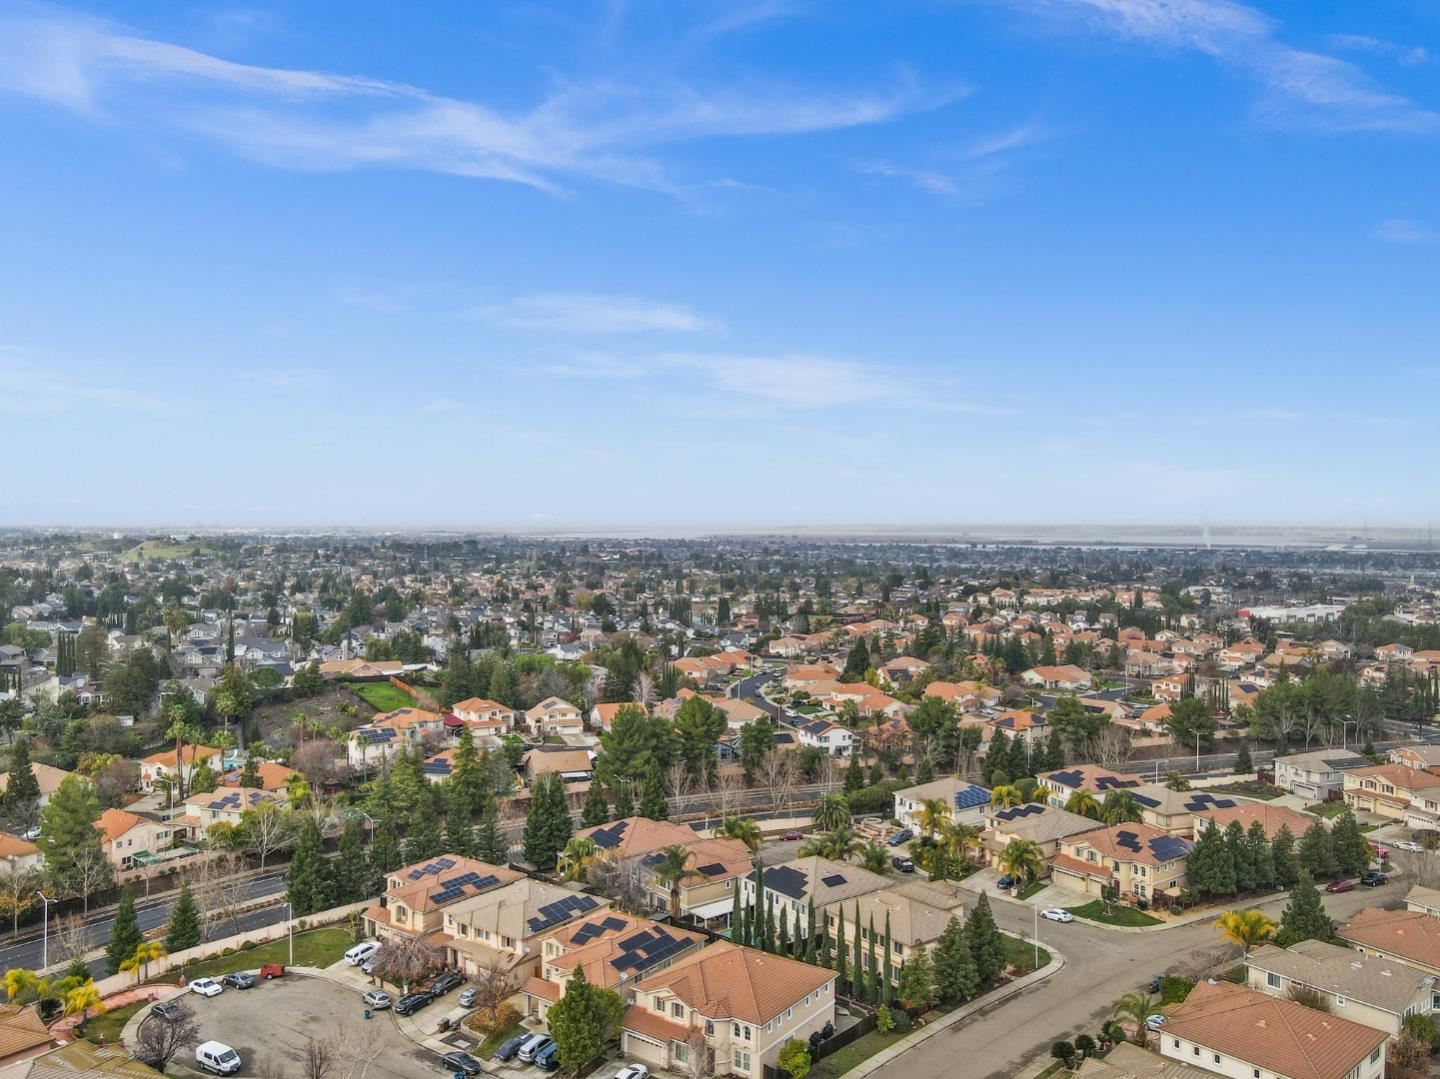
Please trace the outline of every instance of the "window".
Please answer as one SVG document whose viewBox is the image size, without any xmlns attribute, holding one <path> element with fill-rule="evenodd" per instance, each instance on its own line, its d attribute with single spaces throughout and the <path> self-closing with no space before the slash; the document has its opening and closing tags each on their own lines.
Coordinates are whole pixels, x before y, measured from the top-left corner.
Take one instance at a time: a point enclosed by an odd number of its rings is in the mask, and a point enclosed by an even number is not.
<svg viewBox="0 0 1440 1079">
<path fill-rule="evenodd" d="M 737 1038 L 741 1038 L 741 1025 L 737 1022 L 732 1022 L 732 1037 Z"/>
<path fill-rule="evenodd" d="M 663 1015 L 665 1011 L 665 1002 L 658 998 L 653 1003 L 653 1007 L 656 1012 Z"/>
<path fill-rule="evenodd" d="M 1221 1056 L 1217 1052 L 1213 1054 L 1213 1062 L 1218 1065 L 1221 1061 Z"/>
<path fill-rule="evenodd" d="M 751 1058 L 749 1052 L 738 1049 L 733 1050 L 732 1062 L 734 1070 L 749 1073 L 751 1066 Z"/>
<path fill-rule="evenodd" d="M 1252 1075 L 1253 1079 L 1260 1079 L 1261 1075 L 1260 1069 L 1256 1068 L 1252 1070 Z"/>
<path fill-rule="evenodd" d="M 1344 1007 L 1346 1004 L 1346 998 L 1343 996 L 1338 996 L 1338 994 L 1335 998 L 1335 1002 L 1337 1007 Z"/>
<path fill-rule="evenodd" d="M 1370 1055 L 1369 1059 L 1369 1063 L 1373 1064 L 1379 1061 L 1381 1055 L 1383 1046 L 1377 1046 Z"/>
<path fill-rule="evenodd" d="M 672 1055 L 675 1061 L 680 1064 L 688 1064 L 689 1058 L 689 1048 L 686 1043 L 677 1041 L 672 1041 Z"/>
<path fill-rule="evenodd" d="M 684 1018 L 684 1005 L 679 1002 L 672 1002 L 671 1007 L 671 1015 L 675 1018 Z"/>
<path fill-rule="evenodd" d="M 1195 1045 L 1192 1049 L 1192 1055 L 1196 1056 L 1196 1057 L 1200 1056 L 1200 1047 Z"/>
<path fill-rule="evenodd" d="M 1178 1049 L 1180 1046 L 1180 1041 L 1177 1039 L 1172 1039 L 1172 1048 Z"/>
<path fill-rule="evenodd" d="M 1273 972 L 1267 972 L 1266 977 L 1266 983 L 1269 988 L 1281 989 L 1282 980 L 1280 976 Z"/>
</svg>

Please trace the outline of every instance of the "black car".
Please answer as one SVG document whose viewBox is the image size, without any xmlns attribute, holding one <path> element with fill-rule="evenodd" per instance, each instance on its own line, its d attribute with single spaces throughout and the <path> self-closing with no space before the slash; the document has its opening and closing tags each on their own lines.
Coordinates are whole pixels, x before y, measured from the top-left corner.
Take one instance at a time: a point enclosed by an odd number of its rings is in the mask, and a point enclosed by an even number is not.
<svg viewBox="0 0 1440 1079">
<path fill-rule="evenodd" d="M 528 1034 L 519 1034 L 505 1041 L 494 1053 L 494 1059 L 503 1062 L 508 1062 L 514 1059 L 518 1052 L 520 1047 L 529 1036 Z"/>
<path fill-rule="evenodd" d="M 1013 876 L 1008 874 L 999 878 L 997 882 L 997 887 L 1002 890 L 1010 889 L 1014 886 L 1015 881 Z"/>
<path fill-rule="evenodd" d="M 442 996 L 465 983 L 465 978 L 459 973 L 452 971 L 448 971 L 441 974 L 431 985 L 429 991 L 436 997 Z"/>
<path fill-rule="evenodd" d="M 177 1020 L 182 1017 L 183 1012 L 179 1003 L 175 1001 L 162 1001 L 153 1005 L 149 1013 L 165 1020 Z"/>
<path fill-rule="evenodd" d="M 253 988 L 256 984 L 256 978 L 247 972 L 232 972 L 222 977 L 221 984 L 226 987 L 242 990 Z"/>
<path fill-rule="evenodd" d="M 911 873 L 915 872 L 915 865 L 912 859 L 905 857 L 895 857 L 890 860 L 893 868 L 903 873 Z"/>
<path fill-rule="evenodd" d="M 393 1005 L 393 1010 L 396 1015 L 407 1016 L 430 1004 L 435 997 L 428 991 L 422 990 L 406 995 Z"/>
<path fill-rule="evenodd" d="M 460 1073 L 466 1076 L 475 1076 L 481 1074 L 483 1069 L 479 1061 L 468 1053 L 460 1051 L 444 1054 L 441 1060 L 442 1065 L 452 1073 Z"/>
<path fill-rule="evenodd" d="M 1377 871 L 1371 871 L 1364 874 L 1360 879 L 1360 883 L 1365 886 L 1374 887 L 1383 885 L 1388 882 L 1388 876 L 1384 873 Z"/>
<path fill-rule="evenodd" d="M 890 836 L 887 842 L 891 846 L 898 846 L 909 841 L 914 838 L 913 832 L 907 828 L 899 831 Z"/>
</svg>

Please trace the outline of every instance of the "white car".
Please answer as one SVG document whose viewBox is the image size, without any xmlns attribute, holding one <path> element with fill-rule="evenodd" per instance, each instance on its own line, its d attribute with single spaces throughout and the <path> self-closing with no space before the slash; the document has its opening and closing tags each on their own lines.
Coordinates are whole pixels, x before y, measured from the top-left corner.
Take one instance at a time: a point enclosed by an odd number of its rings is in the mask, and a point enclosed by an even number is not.
<svg viewBox="0 0 1440 1079">
<path fill-rule="evenodd" d="M 640 1064 L 633 1064 L 625 1067 L 616 1073 L 614 1079 L 646 1079 L 649 1074 L 647 1066 Z"/>
<path fill-rule="evenodd" d="M 1066 923 L 1073 921 L 1073 915 L 1067 911 L 1060 908 L 1049 908 L 1041 911 L 1041 917 L 1052 921 Z"/>
<path fill-rule="evenodd" d="M 1146 1019 L 1145 1024 L 1148 1029 L 1153 1031 L 1157 1031 L 1167 1023 L 1168 1017 L 1158 1013 L 1149 1015 Z"/>
<path fill-rule="evenodd" d="M 223 986 L 216 980 L 206 977 L 202 977 L 191 981 L 188 987 L 190 991 L 206 997 L 212 997 L 220 995 L 223 991 Z"/>
<path fill-rule="evenodd" d="M 1413 841 L 1408 840 L 1396 842 L 1394 845 L 1398 850 L 1414 853 L 1422 853 L 1424 849 L 1420 843 Z"/>
</svg>

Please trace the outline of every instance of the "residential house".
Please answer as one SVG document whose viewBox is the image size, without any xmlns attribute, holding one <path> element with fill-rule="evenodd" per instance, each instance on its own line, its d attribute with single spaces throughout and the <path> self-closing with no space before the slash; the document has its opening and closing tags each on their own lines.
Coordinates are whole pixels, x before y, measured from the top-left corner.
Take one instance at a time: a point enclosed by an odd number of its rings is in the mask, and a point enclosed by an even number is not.
<svg viewBox="0 0 1440 1079">
<path fill-rule="evenodd" d="M 1308 814 L 1269 802 L 1236 801 L 1233 805 L 1226 807 L 1218 806 L 1192 811 L 1197 839 L 1202 831 L 1213 827 L 1225 830 L 1232 821 L 1237 821 L 1246 832 L 1255 821 L 1260 822 L 1268 838 L 1273 840 L 1282 827 L 1288 828 L 1292 836 L 1298 840 L 1316 819 Z"/>
<path fill-rule="evenodd" d="M 1082 668 L 1072 664 L 1050 666 L 1037 666 L 1021 673 L 1021 680 L 1026 686 L 1073 691 L 1088 689 L 1092 686 L 1092 675 Z"/>
<path fill-rule="evenodd" d="M 1015 839 L 1025 839 L 1035 844 L 1047 860 L 1059 854 L 1063 840 L 1103 827 L 1100 822 L 1055 806 L 1042 803 L 1026 803 L 1021 805 L 991 810 L 985 818 L 982 829 L 980 853 L 987 864 L 997 864 L 1002 853 Z"/>
<path fill-rule="evenodd" d="M 576 971 L 582 971 L 587 983 L 622 993 L 635 980 L 662 970 L 705 943 L 705 935 L 640 917 L 608 909 L 568 923 L 541 939 L 540 973 L 526 981 L 523 988 L 523 1013 L 544 1020 L 550 1006 L 559 1000 Z"/>
<path fill-rule="evenodd" d="M 173 847 L 176 841 L 184 835 L 184 825 L 116 808 L 108 808 L 102 811 L 94 826 L 102 833 L 102 848 L 114 866 L 123 870 L 152 859 L 156 855 Z"/>
<path fill-rule="evenodd" d="M 196 839 L 207 838 L 211 828 L 217 824 L 223 824 L 231 828 L 239 826 L 245 813 L 253 810 L 263 803 L 284 804 L 285 795 L 253 788 L 236 786 L 219 788 L 213 792 L 192 794 L 184 800 L 182 812 L 171 823 L 185 828 L 189 836 Z"/>
<path fill-rule="evenodd" d="M 445 717 L 432 711 L 411 707 L 403 707 L 377 716 L 368 723 L 351 731 L 347 746 L 349 762 L 353 768 L 367 769 L 390 758 L 402 749 L 418 748 L 443 741 L 446 736 Z"/>
<path fill-rule="evenodd" d="M 1036 777 L 1039 786 L 1045 790 L 1047 799 L 1052 806 L 1063 808 L 1071 794 L 1079 790 L 1090 791 L 1100 797 L 1113 790 L 1138 788 L 1146 784 L 1146 780 L 1138 774 L 1116 772 L 1093 764 L 1082 764 L 1042 773 Z"/>
<path fill-rule="evenodd" d="M 499 888 L 490 889 L 448 905 L 443 913 L 443 933 L 448 965 L 469 977 L 483 970 L 504 971 L 516 990 L 541 972 L 542 939 L 558 928 L 580 917 L 597 918 L 609 905 L 610 900 L 524 876 Z"/>
<path fill-rule="evenodd" d="M 437 858 L 403 867 L 386 876 L 385 889 L 376 905 L 364 910 L 362 917 L 367 935 L 383 940 L 433 936 L 444 930 L 444 916 L 450 906 L 490 890 L 500 888 L 524 877 L 522 873 L 455 854 L 446 854 Z"/>
<path fill-rule="evenodd" d="M 1436 916 L 1440 916 L 1440 889 L 1417 885 L 1410 887 L 1405 899 L 1407 910 Z"/>
<path fill-rule="evenodd" d="M 931 782 L 896 791 L 894 795 L 894 816 L 904 826 L 920 834 L 920 816 L 925 802 L 934 799 L 943 800 L 950 809 L 952 823 L 965 823 L 979 825 L 989 811 L 991 794 L 988 789 L 955 777 L 944 777 Z"/>
<path fill-rule="evenodd" d="M 163 1079 L 163 1074 L 139 1060 L 124 1045 L 100 1045 L 86 1038 L 80 1038 L 38 1055 L 29 1055 L 35 1048 L 50 1043 L 48 1035 L 28 1050 L 13 1050 L 15 1045 L 38 1037 L 34 1026 L 44 1027 L 34 1016 L 35 1008 L 29 1007 L 15 1017 L 28 1025 L 28 1034 L 20 1035 L 21 1024 L 7 1022 L 8 1016 L 0 1019 L 0 1064 L 13 1059 L 17 1061 L 0 1068 L 0 1079 Z M 9 1037 L 12 1031 L 20 1038 Z"/>
<path fill-rule="evenodd" d="M 988 752 L 989 744 L 997 731 L 1004 732 L 1007 738 L 1012 741 L 1018 738 L 1032 749 L 1047 738 L 1050 730 L 1047 720 L 1041 713 L 1021 710 L 1004 710 L 989 721 L 983 735 L 984 741 L 984 749 Z"/>
<path fill-rule="evenodd" d="M 835 971 L 725 941 L 692 953 L 666 969 L 646 977 L 635 985 L 633 1004 L 625 1011 L 622 1027 L 621 1051 L 625 1058 L 645 1062 L 650 1068 L 702 1075 L 725 1074 L 748 1079 L 760 1079 L 777 1066 L 780 1050 L 789 1040 L 807 1041 L 810 1034 L 835 1021 Z"/>
<path fill-rule="evenodd" d="M 285 794 L 293 777 L 302 773 L 276 761 L 264 761 L 257 764 L 256 773 L 258 780 L 258 789 L 273 794 Z M 234 767 L 221 780 L 222 787 L 239 787 L 244 768 Z"/>
<path fill-rule="evenodd" d="M 551 696 L 540 702 L 526 712 L 526 720 L 532 734 L 536 736 L 575 734 L 582 734 L 584 727 L 584 717 L 580 710 L 567 700 L 555 696 Z"/>
<path fill-rule="evenodd" d="M 1152 783 L 1133 788 L 1129 792 L 1140 810 L 1142 822 L 1173 835 L 1189 835 L 1194 831 L 1193 814 L 1198 811 L 1234 808 L 1238 803 L 1236 798 L 1199 789 L 1178 791 L 1161 784 Z"/>
<path fill-rule="evenodd" d="M 1387 759 L 1391 762 L 1422 770 L 1440 768 L 1440 745 L 1422 743 L 1394 748 L 1387 753 Z"/>
<path fill-rule="evenodd" d="M 1400 962 L 1430 974 L 1440 976 L 1440 917 L 1410 909 L 1390 911 L 1375 907 L 1368 907 L 1361 910 L 1337 930 L 1337 937 L 1351 945 L 1361 954 Z"/>
<path fill-rule="evenodd" d="M 963 889 L 955 883 L 912 880 L 887 889 L 872 892 L 850 899 L 837 901 L 822 909 L 825 933 L 834 940 L 842 916 L 846 927 L 846 939 L 852 947 L 858 933 L 866 967 L 874 979 L 883 974 L 885 933 L 888 924 L 892 975 L 897 977 L 901 967 L 917 954 L 933 952 L 952 917 L 963 924 L 965 920 Z"/>
<path fill-rule="evenodd" d="M 1217 663 L 1223 669 L 1232 670 L 1252 666 L 1258 662 L 1265 652 L 1264 644 L 1249 638 L 1224 646 L 1217 654 Z"/>
<path fill-rule="evenodd" d="M 930 683 L 925 687 L 924 696 L 938 697 L 962 708 L 974 705 L 988 707 L 998 704 L 1002 696 L 999 690 L 992 686 L 974 681 L 964 681 L 956 683 L 935 681 Z"/>
<path fill-rule="evenodd" d="M 673 845 L 688 845 L 697 839 L 696 831 L 685 825 L 667 821 L 656 821 L 644 817 L 632 816 L 601 825 L 581 829 L 573 834 L 578 838 L 588 838 L 594 842 L 601 856 L 621 861 L 639 858 Z M 557 865 L 557 873 L 565 875 L 572 869 L 562 854 Z"/>
<path fill-rule="evenodd" d="M 860 896 L 890 887 L 892 880 L 847 863 L 811 856 L 763 868 L 762 886 L 764 893 L 758 900 L 762 908 L 771 909 L 777 922 L 784 915 L 792 931 L 791 940 L 797 940 L 808 935 L 812 911 L 818 912 L 838 902 L 850 901 Z M 757 887 L 752 875 L 741 880 L 742 903 L 752 907 L 757 901 Z"/>
<path fill-rule="evenodd" d="M 1099 895 L 1107 885 L 1121 894 L 1149 901 L 1159 893 L 1175 894 L 1184 889 L 1186 882 L 1185 858 L 1194 845 L 1189 841 L 1146 824 L 1126 823 L 1098 829 L 1062 841 L 1060 852 L 1051 859 L 1053 881 L 1059 885 L 1072 887 L 1089 895 Z"/>
<path fill-rule="evenodd" d="M 46 805 L 63 780 L 73 773 L 66 770 L 32 760 L 30 767 L 39 789 L 38 805 L 42 808 Z M 0 796 L 7 790 L 10 777 L 8 772 L 0 773 Z"/>
<path fill-rule="evenodd" d="M 1275 785 L 1289 792 L 1314 801 L 1325 801 L 1333 791 L 1337 794 L 1343 789 L 1343 775 L 1347 770 L 1367 767 L 1371 763 L 1362 756 L 1345 750 L 1324 749 L 1274 758 Z"/>
<path fill-rule="evenodd" d="M 1342 792 L 1346 805 L 1357 812 L 1364 812 L 1391 819 L 1405 821 L 1413 828 L 1434 828 L 1440 821 L 1440 775 L 1399 764 L 1386 763 L 1347 769 L 1342 776 Z"/>
<path fill-rule="evenodd" d="M 13 877 L 39 870 L 43 864 L 43 856 L 35 843 L 20 837 L 4 832 L 0 832 L 0 868 L 5 876 Z"/>
<path fill-rule="evenodd" d="M 479 697 L 472 697 L 455 703 L 449 710 L 476 734 L 502 735 L 510 732 L 514 727 L 516 712 L 499 702 Z"/>
<path fill-rule="evenodd" d="M 140 759 L 140 783 L 144 789 L 151 790 L 158 784 L 170 782 L 178 775 L 182 777 L 180 786 L 188 786 L 196 768 L 206 763 L 219 772 L 222 754 L 220 749 L 198 745 L 188 745 L 181 748 L 178 767 L 176 750 L 172 749 L 159 752 Z"/>
<path fill-rule="evenodd" d="M 910 656 L 900 656 L 883 663 L 877 668 L 877 675 L 880 682 L 893 688 L 903 688 L 931 665 L 924 660 Z"/>
<path fill-rule="evenodd" d="M 374 661 L 357 658 L 352 658 L 325 662 L 320 664 L 320 674 L 327 679 L 337 679 L 353 681 L 380 681 L 401 676 L 404 672 L 404 663 L 398 660 Z"/>
<path fill-rule="evenodd" d="M 539 777 L 558 773 L 566 783 L 582 782 L 590 779 L 593 771 L 593 757 L 588 749 L 553 745 L 540 745 L 527 750 L 521 759 L 527 784 L 532 786 Z"/>
<path fill-rule="evenodd" d="M 598 703 L 593 706 L 589 714 L 590 726 L 597 731 L 608 731 L 612 728 L 616 714 L 623 708 L 634 708 L 643 713 L 648 711 L 644 705 L 637 702 L 615 702 L 613 703 Z"/>
<path fill-rule="evenodd" d="M 1429 1015 L 1435 993 L 1435 977 L 1416 968 L 1376 957 L 1359 956 L 1351 949 L 1318 940 L 1304 940 L 1286 949 L 1266 943 L 1246 956 L 1247 984 L 1254 990 L 1276 996 L 1289 997 L 1298 991 L 1308 990 L 1320 996 L 1330 1013 L 1369 1026 L 1395 1038 L 1400 1034 L 1404 1019 L 1414 1014 Z"/>
<path fill-rule="evenodd" d="M 45 1023 L 39 1016 L 38 1005 L 17 1006 L 9 1003 L 0 1003 L 0 1064 L 24 1068 L 19 1064 L 11 1064 L 52 1045 L 52 1039 Z"/>
<path fill-rule="evenodd" d="M 797 729 L 801 746 L 821 748 L 830 757 L 846 758 L 851 755 L 855 742 L 855 735 L 852 730 L 834 722 L 822 719 L 815 719 L 799 725 Z"/>
<path fill-rule="evenodd" d="M 1374 653 L 1376 660 L 1387 665 L 1399 662 L 1406 662 L 1410 660 L 1415 650 L 1410 646 L 1402 643 L 1391 643 L 1376 647 Z"/>
<path fill-rule="evenodd" d="M 690 854 L 687 873 L 676 883 L 673 897 L 670 883 L 660 878 L 656 871 L 666 858 L 662 849 L 638 857 L 639 881 L 649 896 L 652 909 L 669 910 L 673 898 L 679 914 L 694 918 L 708 925 L 728 926 L 733 909 L 733 894 L 738 882 L 753 871 L 753 859 L 749 849 L 742 841 L 717 836 L 709 839 L 695 838 L 682 844 Z"/>
<path fill-rule="evenodd" d="M 1365 1025 L 1231 983 L 1201 981 L 1182 1004 L 1175 1007 L 1158 1038 L 1162 1056 L 1237 1079 L 1381 1079 L 1385 1069 L 1385 1033 Z"/>
</svg>

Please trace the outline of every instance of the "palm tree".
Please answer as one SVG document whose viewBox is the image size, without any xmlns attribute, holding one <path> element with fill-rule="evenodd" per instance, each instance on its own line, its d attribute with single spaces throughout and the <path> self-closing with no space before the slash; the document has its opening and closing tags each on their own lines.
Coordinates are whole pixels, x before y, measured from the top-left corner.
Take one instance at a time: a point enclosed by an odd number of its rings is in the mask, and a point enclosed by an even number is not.
<svg viewBox="0 0 1440 1079">
<path fill-rule="evenodd" d="M 800 848 L 798 856 L 805 857 L 817 856 L 836 861 L 846 861 L 859 849 L 860 841 L 855 830 L 846 826 L 834 830 L 823 835 L 814 837 Z"/>
<path fill-rule="evenodd" d="M 941 845 L 950 857 L 957 858 L 965 856 L 967 850 L 973 848 L 978 849 L 980 845 L 980 829 L 974 825 L 963 823 L 956 823 L 946 829 L 940 840 Z"/>
<path fill-rule="evenodd" d="M 1146 1047 L 1148 1029 L 1146 1025 L 1147 1018 L 1154 1013 L 1156 1005 L 1153 997 L 1141 992 L 1130 992 L 1121 997 L 1112 1007 L 1112 1015 L 1120 1018 L 1133 1020 L 1136 1026 L 1135 1043 L 1142 1048 Z"/>
<path fill-rule="evenodd" d="M 1274 937 L 1278 929 L 1277 923 L 1262 911 L 1252 908 L 1225 912 L 1213 923 L 1213 927 L 1228 941 L 1238 946 L 1247 956 L 1257 946 Z"/>
<path fill-rule="evenodd" d="M 670 914 L 672 918 L 678 918 L 680 913 L 680 898 L 681 882 L 689 874 L 688 865 L 694 853 L 686 847 L 677 844 L 665 847 L 660 851 L 661 859 L 655 866 L 653 871 L 656 878 L 667 884 L 669 892 Z"/>
<path fill-rule="evenodd" d="M 885 874 L 890 872 L 892 867 L 887 849 L 878 843 L 871 841 L 861 849 L 859 864 L 868 871 L 878 874 Z"/>
<path fill-rule="evenodd" d="M 159 959 L 167 954 L 163 942 L 158 940 L 150 941 L 142 941 L 138 943 L 134 952 L 119 964 L 120 972 L 135 971 L 137 975 L 137 983 L 143 979 L 145 970 L 149 962 Z"/>
<path fill-rule="evenodd" d="M 938 798 L 926 799 L 922 802 L 919 817 L 919 825 L 921 833 L 928 838 L 932 838 L 950 823 L 952 812 L 951 805 L 944 799 Z"/>
<path fill-rule="evenodd" d="M 1100 811 L 1100 818 L 1106 825 L 1141 822 L 1140 808 L 1132 793 L 1126 790 L 1112 790 L 1106 796 Z"/>
<path fill-rule="evenodd" d="M 991 793 L 991 804 L 1004 808 L 1020 805 L 1026 801 L 1020 789 L 1013 785 L 1004 784 L 994 788 Z"/>
<path fill-rule="evenodd" d="M 1039 878 L 1044 870 L 1045 858 L 1037 844 L 1028 839 L 1016 838 L 1007 845 L 999 856 L 999 864 L 1004 871 L 1015 878 L 1019 888 Z"/>
<path fill-rule="evenodd" d="M 584 878 L 590 866 L 599 854 L 599 847 L 592 838 L 581 836 L 574 836 L 568 842 L 560 855 L 567 865 L 566 876 L 569 881 L 577 881 Z"/>
<path fill-rule="evenodd" d="M 79 1014 L 81 1018 L 77 1028 L 82 1032 L 93 1008 L 95 1015 L 103 1014 L 106 1009 L 101 996 L 92 979 L 88 979 L 83 983 L 69 990 L 64 996 L 64 1016 Z"/>
<path fill-rule="evenodd" d="M 1107 1048 L 1126 1039 L 1126 1034 L 1122 1024 L 1117 1020 L 1112 1018 L 1103 1022 L 1100 1028 L 1100 1038 L 1103 1048 Z"/>
<path fill-rule="evenodd" d="M 812 819 L 816 827 L 827 832 L 848 826 L 853 818 L 848 802 L 843 794 L 837 792 L 825 795 L 818 800 L 812 813 Z"/>
<path fill-rule="evenodd" d="M 1101 811 L 1100 804 L 1093 792 L 1086 790 L 1074 790 L 1067 800 L 1064 808 L 1069 812 L 1093 819 L 1099 819 Z"/>
<path fill-rule="evenodd" d="M 759 824 L 751 818 L 731 817 L 725 817 L 722 823 L 721 830 L 726 837 L 741 840 L 753 855 L 758 851 L 763 841 L 763 835 Z"/>
</svg>

